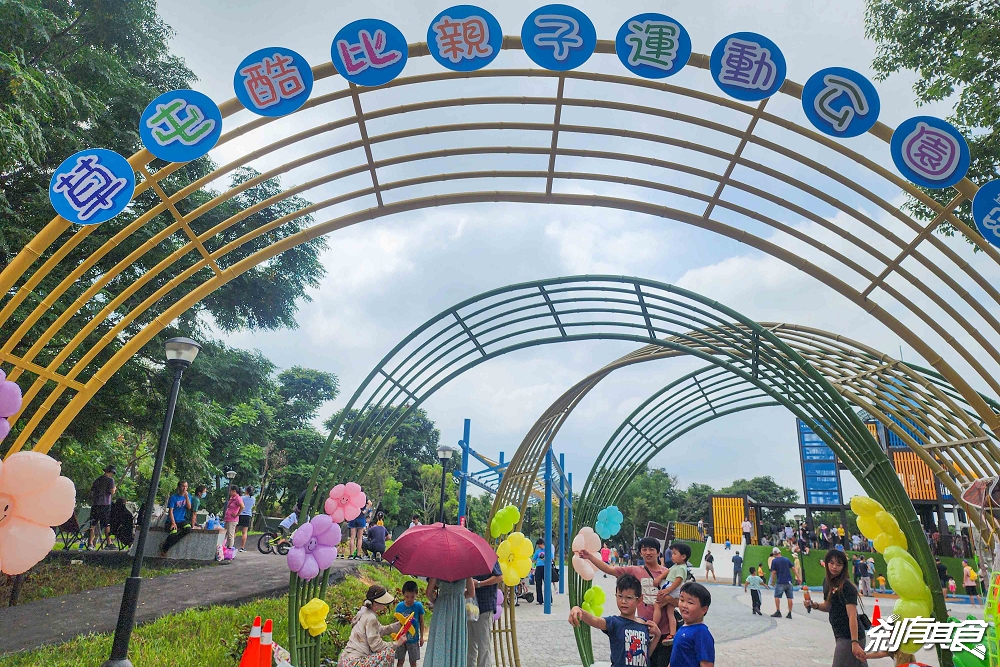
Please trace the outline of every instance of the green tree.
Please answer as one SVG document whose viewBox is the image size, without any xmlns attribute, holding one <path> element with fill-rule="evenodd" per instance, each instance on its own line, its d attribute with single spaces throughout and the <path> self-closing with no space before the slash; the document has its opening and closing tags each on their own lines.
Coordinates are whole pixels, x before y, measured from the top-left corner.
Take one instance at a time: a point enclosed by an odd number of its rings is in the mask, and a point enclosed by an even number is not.
<svg viewBox="0 0 1000 667">
<path fill-rule="evenodd" d="M 968 176 L 981 184 L 1000 177 L 1000 76 L 1000 2 L 981 0 L 867 0 L 866 17 L 866 35 L 878 43 L 873 67 L 880 81 L 899 71 L 914 71 L 918 77 L 913 86 L 918 104 L 947 100 L 957 92 L 958 96 L 950 121 L 960 129 L 969 143 L 972 159 Z M 953 190 L 927 189 L 926 193 L 943 205 L 955 195 Z M 929 221 L 935 214 L 927 207 L 912 200 L 909 207 L 919 217 Z M 976 233 L 971 217 L 971 203 L 965 202 L 959 210 L 959 218 Z M 948 235 L 956 231 L 947 223 L 939 229 Z"/>
<path fill-rule="evenodd" d="M 419 488 L 421 496 L 421 503 L 420 513 L 424 524 L 437 522 L 440 518 L 440 503 L 442 468 L 440 464 L 424 464 L 420 466 L 419 481 Z M 445 500 L 444 505 L 445 521 L 449 523 L 455 523 L 457 519 L 458 499 L 457 495 L 458 487 L 453 477 L 445 479 Z"/>
<path fill-rule="evenodd" d="M 699 519 L 703 519 L 707 525 L 711 523 L 711 496 L 717 492 L 710 485 L 698 483 L 692 483 L 685 491 L 678 510 L 677 520 L 689 523 L 697 523 Z"/>
</svg>

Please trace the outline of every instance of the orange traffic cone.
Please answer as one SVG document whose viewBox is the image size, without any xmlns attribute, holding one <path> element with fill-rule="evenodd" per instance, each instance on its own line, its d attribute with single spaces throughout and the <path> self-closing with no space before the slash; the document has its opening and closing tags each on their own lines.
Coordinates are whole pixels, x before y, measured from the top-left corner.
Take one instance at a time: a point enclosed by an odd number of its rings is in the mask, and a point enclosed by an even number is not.
<svg viewBox="0 0 1000 667">
<path fill-rule="evenodd" d="M 261 644 L 261 617 L 257 616 L 254 620 L 252 628 L 249 637 L 248 643 L 240 660 L 239 667 L 259 667 L 259 660 Z"/>
<path fill-rule="evenodd" d="M 881 615 L 879 603 L 877 598 L 875 598 L 871 620 L 872 625 L 874 626 L 878 625 Z"/>
<path fill-rule="evenodd" d="M 272 667 L 273 661 L 272 619 L 268 619 L 264 622 L 260 642 L 260 647 L 258 661 L 258 667 Z"/>
</svg>

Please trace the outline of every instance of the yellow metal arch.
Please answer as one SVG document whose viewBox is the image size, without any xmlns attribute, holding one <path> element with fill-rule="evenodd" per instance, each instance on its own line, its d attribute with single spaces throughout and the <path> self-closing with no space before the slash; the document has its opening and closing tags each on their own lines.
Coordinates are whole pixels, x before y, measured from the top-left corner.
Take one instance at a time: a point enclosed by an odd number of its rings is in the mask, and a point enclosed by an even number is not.
<svg viewBox="0 0 1000 667">
<path fill-rule="evenodd" d="M 932 232 L 946 221 L 965 233 L 953 210 L 978 190 L 968 179 L 957 185 L 955 198 L 943 208 L 896 174 L 843 144 L 768 110 L 766 100 L 755 106 L 672 84 L 595 72 L 489 68 L 471 73 L 438 72 L 401 77 L 379 88 L 342 87 L 313 97 L 297 113 L 350 100 L 355 112 L 298 132 L 243 155 L 177 192 L 165 192 L 163 178 L 182 166 L 174 163 L 154 172 L 149 152 L 142 150 L 128 160 L 140 175 L 136 195 L 151 189 L 161 201 L 87 255 L 78 248 L 96 227 L 75 227 L 60 217 L 53 219 L 0 274 L 0 326 L 17 327 L 0 346 L 0 361 L 12 365 L 11 379 L 33 375 L 19 420 L 23 427 L 7 454 L 29 446 L 44 453 L 107 380 L 135 353 L 170 322 L 236 276 L 301 243 L 360 222 L 436 206 L 469 203 L 511 202 L 595 206 L 641 213 L 682 222 L 731 238 L 797 267 L 862 308 L 904 340 L 946 379 L 995 433 L 1000 433 L 1000 419 L 973 388 L 973 384 L 1000 395 L 1000 325 L 996 315 L 1000 293 L 959 253 Z M 268 178 L 299 175 L 325 158 L 344 157 L 363 149 L 364 161 L 300 183 L 205 230 L 196 228 L 200 216 Z M 358 137 L 288 161 L 218 195 L 184 215 L 177 204 L 240 167 L 342 129 L 356 129 Z M 538 117 L 526 122 L 485 120 L 411 127 L 370 135 L 367 123 L 390 120 L 399 124 L 425 111 L 494 109 L 514 106 Z M 336 185 L 343 191 L 223 243 L 221 234 L 260 210 L 294 195 L 323 192 Z M 334 216 L 234 262 L 231 253 L 271 230 L 304 216 L 342 205 L 363 205 L 369 199 L 375 205 Z M 484 155 L 536 159 L 548 168 L 472 170 L 436 168 L 444 161 Z M 904 191 L 938 212 L 931 224 L 918 223 L 878 193 Z M 113 289 L 109 286 L 145 254 L 172 241 L 170 256 L 125 286 Z M 462 132 L 466 146 L 408 153 L 406 141 L 431 135 L 445 136 Z M 87 303 L 101 309 L 70 341 L 51 351 L 52 341 Z M 589 187 L 598 182 L 636 189 L 640 196 L 626 197 L 559 192 L 563 184 Z M 553 95 L 502 96 L 505 83 L 526 78 L 554 88 Z M 282 119 L 254 117 L 222 134 L 221 145 L 269 126 Z M 384 88 L 420 95 L 423 100 L 387 108 L 368 102 Z M 434 93 L 474 81 L 491 81 L 490 95 L 437 98 Z M 497 135 L 539 136 L 544 143 L 472 144 L 470 140 Z M 482 180 L 493 182 L 531 181 L 538 186 L 524 189 L 461 189 Z M 684 104 L 707 105 L 733 119 L 727 125 L 681 109 Z M 410 188 L 446 182 L 459 189 L 439 195 L 406 197 Z M 60 284 L 35 297 L 39 284 L 57 267 L 73 267 Z M 573 148 L 565 138 L 582 136 L 612 142 L 607 150 Z M 420 175 L 388 182 L 379 174 L 402 164 L 418 168 Z M 788 217 L 813 223 L 835 239 L 830 244 L 797 228 Z M 992 263 L 1000 264 L 1000 253 L 972 232 L 968 239 Z M 780 137 L 805 138 L 814 144 L 809 156 L 790 149 Z M 350 175 L 371 174 L 371 185 L 348 191 Z M 113 250 L 128 247 L 128 255 L 110 267 L 99 265 Z M 564 122 L 569 113 L 582 109 L 595 118 L 585 124 Z M 329 62 L 313 69 L 317 82 L 336 75 Z M 219 106 L 226 119 L 243 108 L 234 98 Z M 779 93 L 798 99 L 802 86 L 787 80 Z M 869 134 L 887 143 L 892 129 L 878 123 Z M 644 124 L 668 123 L 674 132 L 630 129 Z M 828 217 L 831 211 L 864 229 L 859 233 Z M 713 138 L 711 144 L 688 140 L 691 128 Z M 693 54 L 689 65 L 707 70 L 708 56 Z M 556 169 L 557 162 L 586 164 L 588 171 Z M 425 43 L 410 45 L 410 58 L 428 55 Z M 859 175 L 852 179 L 834 164 L 847 160 Z M 100 364 L 97 358 L 115 340 L 122 346 Z M 655 105 L 625 101 L 636 94 L 654 96 Z M 648 178 L 625 177 L 623 169 L 641 167 Z M 598 54 L 614 54 L 613 41 L 599 41 Z M 156 284 L 160 286 L 135 306 L 129 300 Z M 601 91 L 596 96 L 572 96 L 566 88 Z M 504 37 L 504 49 L 521 49 L 518 37 Z M 99 340 L 91 339 L 99 325 L 115 322 Z M 951 364 L 958 360 L 971 370 L 968 379 Z M 790 174 L 788 163 L 805 172 L 807 180 Z M 642 123 L 615 123 L 622 113 Z M 651 201 L 668 195 L 674 207 Z M 694 161 L 714 163 L 716 170 L 694 165 Z M 698 186 L 680 187 L 680 177 Z M 373 147 L 388 154 L 376 160 Z M 43 314 L 56 317 L 43 327 Z"/>
</svg>

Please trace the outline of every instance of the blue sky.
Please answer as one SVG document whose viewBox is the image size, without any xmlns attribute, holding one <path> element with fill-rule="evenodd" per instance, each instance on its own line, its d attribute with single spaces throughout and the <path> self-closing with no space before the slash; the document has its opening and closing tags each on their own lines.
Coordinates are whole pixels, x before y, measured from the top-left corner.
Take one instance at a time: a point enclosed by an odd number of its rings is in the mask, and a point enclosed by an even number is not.
<svg viewBox="0 0 1000 667">
<path fill-rule="evenodd" d="M 328 236 L 329 249 L 323 256 L 328 276 L 299 311 L 299 330 L 226 336 L 233 345 L 260 349 L 282 367 L 304 365 L 338 373 L 343 386 L 343 399 L 324 407 L 324 418 L 341 405 L 380 358 L 411 330 L 450 305 L 482 291 L 525 280 L 583 273 L 625 274 L 674 283 L 710 296 L 760 321 L 783 321 L 820 327 L 849 335 L 892 355 L 917 360 L 895 336 L 827 288 L 789 266 L 735 242 L 675 222 L 615 211 L 518 205 L 435 208 L 347 228 Z M 233 71 L 246 54 L 274 44 L 294 48 L 314 65 L 329 60 L 331 40 L 338 29 L 352 20 L 372 16 L 393 22 L 411 42 L 424 41 L 428 22 L 449 3 L 414 2 L 246 1 L 171 0 L 160 4 L 163 17 L 178 32 L 172 45 L 201 79 L 195 87 L 219 102 L 233 97 Z M 699 3 L 581 2 L 575 3 L 595 22 L 599 38 L 612 40 L 623 20 L 644 11 L 663 11 L 683 23 L 692 36 L 694 52 L 707 54 L 719 39 L 734 31 L 749 30 L 766 34 L 781 47 L 788 63 L 788 78 L 803 83 L 815 70 L 837 64 L 869 74 L 875 45 L 864 37 L 863 2 L 709 0 Z M 463 418 L 472 418 L 472 445 L 487 455 L 513 451 L 534 420 L 554 399 L 583 376 L 634 348 L 630 345 L 601 342 L 525 350 L 483 365 L 448 385 L 424 405 L 448 444 L 460 439 Z M 687 483 L 695 481 L 721 486 L 738 477 L 771 474 L 781 483 L 801 490 L 793 416 L 782 408 L 767 408 L 722 419 L 689 434 L 654 460 Z M 584 401 L 559 435 L 555 449 L 572 453 L 567 465 L 581 485 L 595 456 L 623 418 L 656 389 L 698 365 L 683 359 L 644 364 L 615 373 Z M 882 102 L 882 120 L 893 126 L 916 112 L 908 73 L 877 84 Z M 518 34 L 523 20 L 538 4 L 515 1 L 480 3 L 496 15 L 507 34 Z M 212 153 L 223 163 L 290 130 L 274 128 L 245 141 L 234 141 Z M 853 148 L 891 167 L 885 145 L 863 137 L 847 140 Z M 716 92 L 706 72 L 688 67 L 670 82 Z M 282 128 L 309 127 L 320 116 L 346 110 L 324 108 L 291 117 Z M 625 74 L 615 56 L 595 56 L 585 69 Z M 553 94 L 544 81 L 523 83 L 502 92 L 511 95 Z M 526 67 L 532 65 L 522 52 L 503 52 L 491 67 Z M 768 110 L 805 122 L 792 100 L 775 98 Z M 286 185 L 312 178 L 335 166 L 324 162 L 282 181 Z M 438 68 L 429 57 L 410 61 L 404 75 Z M 459 110 L 414 118 L 414 125 L 431 124 L 466 112 Z M 920 113 L 947 115 L 948 105 L 919 108 Z M 567 136 L 568 145 L 590 146 L 591 139 Z M 336 77 L 317 84 L 317 90 L 327 90 L 340 83 Z M 600 95 L 600 88 L 579 87 L 578 96 Z M 277 156 L 254 165 L 263 170 L 281 162 Z M 899 191 L 879 192 L 891 201 L 903 202 Z M 572 110 L 578 122 L 587 122 L 589 110 Z M 404 103 L 385 91 L 380 103 Z M 370 134 L 396 129 L 375 123 Z M 409 151 L 428 149 L 415 139 Z M 410 175 L 400 168 L 392 178 Z"/>
</svg>

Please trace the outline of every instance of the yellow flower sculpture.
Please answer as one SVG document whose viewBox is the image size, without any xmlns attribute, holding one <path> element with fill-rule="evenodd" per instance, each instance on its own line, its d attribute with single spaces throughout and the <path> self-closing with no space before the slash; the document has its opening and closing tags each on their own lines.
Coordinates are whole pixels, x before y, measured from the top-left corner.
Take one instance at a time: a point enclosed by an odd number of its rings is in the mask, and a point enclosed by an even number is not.
<svg viewBox="0 0 1000 667">
<path fill-rule="evenodd" d="M 497 550 L 498 559 L 503 575 L 503 581 L 508 586 L 515 586 L 520 583 L 521 579 L 528 576 L 532 566 L 531 559 L 533 548 L 531 541 L 519 532 L 514 532 L 498 545 Z"/>
<path fill-rule="evenodd" d="M 319 598 L 312 598 L 307 604 L 300 608 L 298 616 L 300 625 L 313 637 L 323 634 L 327 629 L 327 624 L 326 619 L 330 609 L 328 604 Z"/>
<path fill-rule="evenodd" d="M 907 541 L 895 518 L 877 501 L 863 496 L 856 496 L 851 499 L 851 508 L 858 516 L 858 527 L 865 536 L 873 541 L 876 550 L 882 554 L 886 562 L 887 576 L 891 589 L 899 596 L 893 607 L 892 613 L 902 618 L 931 618 L 932 596 L 917 562 L 907 550 Z M 901 646 L 902 650 L 912 653 L 918 650 L 922 644 L 909 641 Z"/>
</svg>

